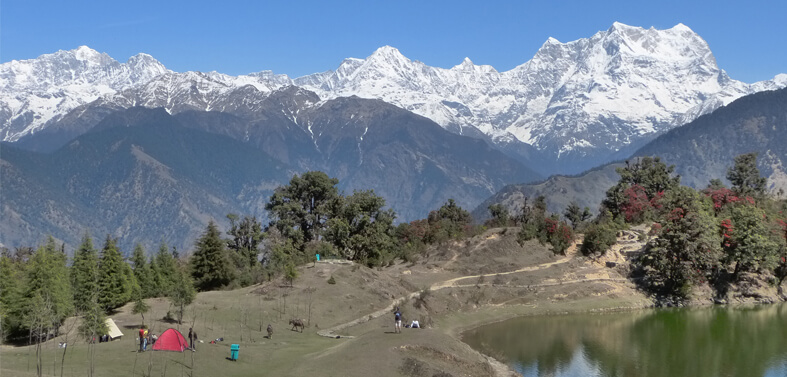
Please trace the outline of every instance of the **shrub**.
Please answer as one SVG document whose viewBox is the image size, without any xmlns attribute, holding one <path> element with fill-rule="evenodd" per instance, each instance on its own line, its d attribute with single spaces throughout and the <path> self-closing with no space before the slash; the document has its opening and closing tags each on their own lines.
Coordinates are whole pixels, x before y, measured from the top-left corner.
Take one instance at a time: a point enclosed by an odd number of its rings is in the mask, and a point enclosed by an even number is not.
<svg viewBox="0 0 787 377">
<path fill-rule="evenodd" d="M 583 254 L 587 256 L 592 255 L 601 256 L 616 242 L 616 229 L 606 222 L 605 224 L 592 224 L 587 228 L 581 250 Z"/>
<path fill-rule="evenodd" d="M 564 254 L 568 248 L 572 243 L 574 239 L 574 235 L 573 230 L 569 225 L 562 221 L 557 224 L 555 230 L 549 233 L 549 241 L 553 248 L 554 253 L 559 254 Z"/>
</svg>

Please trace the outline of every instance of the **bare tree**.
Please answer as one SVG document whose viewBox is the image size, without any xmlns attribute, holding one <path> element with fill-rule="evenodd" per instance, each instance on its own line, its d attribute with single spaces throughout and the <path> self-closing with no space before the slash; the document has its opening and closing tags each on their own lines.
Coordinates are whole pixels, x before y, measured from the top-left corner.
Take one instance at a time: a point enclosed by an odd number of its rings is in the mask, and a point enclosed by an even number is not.
<svg viewBox="0 0 787 377">
<path fill-rule="evenodd" d="M 313 294 L 316 290 L 316 288 L 310 287 L 308 287 L 303 291 L 307 293 L 308 313 L 308 318 L 307 320 L 308 326 L 312 326 L 310 324 L 311 315 L 313 300 Z"/>
</svg>

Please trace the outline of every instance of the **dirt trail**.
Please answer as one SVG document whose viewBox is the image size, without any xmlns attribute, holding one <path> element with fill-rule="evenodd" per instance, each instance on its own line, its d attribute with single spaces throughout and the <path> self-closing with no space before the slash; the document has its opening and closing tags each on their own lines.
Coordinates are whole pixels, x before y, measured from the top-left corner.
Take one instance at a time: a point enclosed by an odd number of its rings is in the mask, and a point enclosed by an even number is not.
<svg viewBox="0 0 787 377">
<path fill-rule="evenodd" d="M 455 284 L 463 280 L 502 275 L 541 270 L 559 264 L 565 263 L 571 260 L 575 255 L 577 251 L 577 245 L 575 242 L 567 251 L 565 256 L 555 261 L 527 267 L 512 271 L 496 273 L 463 276 L 432 284 L 429 289 L 432 291 L 440 290 L 445 288 L 462 287 L 464 286 Z M 410 299 L 414 298 L 420 294 L 420 291 L 416 291 L 399 298 L 393 300 L 389 306 L 346 323 L 341 324 L 328 329 L 318 331 L 317 334 L 321 336 L 333 338 L 354 338 L 351 336 L 340 335 L 335 333 L 343 330 L 392 313 L 395 307 Z M 546 286 L 575 283 L 573 281 L 559 283 L 547 283 L 535 285 L 531 285 L 528 287 Z M 611 279 L 586 279 L 575 281 L 580 282 Z"/>
<path fill-rule="evenodd" d="M 568 248 L 565 256 L 557 260 L 550 262 L 506 272 L 461 276 L 432 284 L 429 289 L 433 291 L 449 288 L 473 287 L 478 285 L 491 287 L 494 283 L 456 284 L 460 282 L 481 277 L 489 277 L 542 270 L 571 261 L 577 253 L 577 247 L 581 241 Z M 416 297 L 422 292 L 416 291 L 395 299 L 386 307 L 351 321 L 317 332 L 319 336 L 334 338 L 346 338 L 351 339 L 355 336 L 340 335 L 336 333 L 346 329 L 392 313 L 395 307 L 399 306 L 406 301 Z M 623 278 L 611 278 L 607 276 L 551 282 L 546 282 L 537 284 L 512 286 L 508 285 L 502 285 L 498 287 L 519 288 L 525 288 L 529 289 L 590 282 L 599 282 L 620 283 L 628 281 Z M 506 365 L 493 358 L 480 354 L 488 361 L 498 376 L 509 376 L 512 370 Z M 458 255 L 454 255 L 449 262 L 453 262 Z"/>
</svg>

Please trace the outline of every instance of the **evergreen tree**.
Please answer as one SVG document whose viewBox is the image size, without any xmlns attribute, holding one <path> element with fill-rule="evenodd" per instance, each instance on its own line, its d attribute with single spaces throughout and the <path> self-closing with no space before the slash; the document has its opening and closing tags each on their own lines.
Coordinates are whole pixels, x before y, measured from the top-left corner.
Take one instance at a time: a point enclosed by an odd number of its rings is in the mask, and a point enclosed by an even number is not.
<svg viewBox="0 0 787 377">
<path fill-rule="evenodd" d="M 178 319 L 179 325 L 182 321 L 183 315 L 186 306 L 190 305 L 196 297 L 196 292 L 192 281 L 189 275 L 181 268 L 176 268 L 174 274 L 173 285 L 168 295 L 173 305 L 178 308 Z"/>
<path fill-rule="evenodd" d="M 79 247 L 75 252 L 73 264 L 71 270 L 71 281 L 76 309 L 81 312 L 91 307 L 96 295 L 98 291 L 98 281 L 99 277 L 98 256 L 97 252 L 93 245 L 92 239 L 86 232 Z"/>
<path fill-rule="evenodd" d="M 577 229 L 580 224 L 592 217 L 589 207 L 585 207 L 583 211 L 576 202 L 572 201 L 567 207 L 564 213 L 564 215 L 571 223 L 573 229 Z"/>
<path fill-rule="evenodd" d="M 229 284 L 233 278 L 233 271 L 225 247 L 225 242 L 221 239 L 219 230 L 214 222 L 210 221 L 205 232 L 196 244 L 196 249 L 190 260 L 191 264 L 191 273 L 196 288 L 201 291 L 213 290 Z"/>
<path fill-rule="evenodd" d="M 227 243 L 229 248 L 235 257 L 249 268 L 253 267 L 258 263 L 257 258 L 263 237 L 262 226 L 256 217 L 245 216 L 242 220 L 238 221 L 239 217 L 234 214 L 228 214 L 227 217 L 230 221 L 230 230 L 226 233 L 231 237 Z"/>
<path fill-rule="evenodd" d="M 109 310 L 114 309 L 123 305 L 131 300 L 133 282 L 129 280 L 129 275 L 126 271 L 130 268 L 124 260 L 116 245 L 116 241 L 108 234 L 105 243 L 99 262 L 99 291 L 98 304 L 105 310 Z"/>
<path fill-rule="evenodd" d="M 337 187 L 338 179 L 328 177 L 325 173 L 318 171 L 309 171 L 300 176 L 294 176 L 288 185 L 277 188 L 265 208 L 274 220 L 270 225 L 277 228 L 283 236 L 290 239 L 296 247 L 302 250 L 303 245 L 314 240 L 319 240 L 331 214 L 331 205 L 339 195 Z"/>
<path fill-rule="evenodd" d="M 0 343 L 6 338 L 6 336 L 19 330 L 22 326 L 21 315 L 22 306 L 21 288 L 22 290 L 21 280 L 23 271 L 21 263 L 16 263 L 6 248 L 0 255 L 0 287 L 0 331 Z"/>
<path fill-rule="evenodd" d="M 357 191 L 348 197 L 340 197 L 335 203 L 334 216 L 328 222 L 326 237 L 339 251 L 342 256 L 371 266 L 380 265 L 393 259 L 395 243 L 393 222 L 396 215 L 391 209 L 383 210 L 385 199 L 377 195 L 371 190 L 366 191 Z"/>
<path fill-rule="evenodd" d="M 756 198 L 760 198 L 764 196 L 766 187 L 767 179 L 761 176 L 756 163 L 757 157 L 757 153 L 751 153 L 740 155 L 735 157 L 733 167 L 728 169 L 727 174 L 727 179 L 732 183 L 732 190 L 736 192 L 740 196 L 750 196 Z"/>
<path fill-rule="evenodd" d="M 721 238 L 718 233 L 711 211 L 696 191 L 687 187 L 679 187 L 668 194 L 665 198 L 665 207 L 669 214 L 660 224 L 663 230 L 660 235 L 643 253 L 640 260 L 645 276 L 645 282 L 654 290 L 670 295 L 685 297 L 692 285 L 707 281 L 715 275 L 721 256 Z"/>
<path fill-rule="evenodd" d="M 50 236 L 45 244 L 38 248 L 30 260 L 27 268 L 25 290 L 23 297 L 24 303 L 24 317 L 29 329 L 38 331 L 47 330 L 53 328 L 57 330 L 64 319 L 73 313 L 74 309 L 73 300 L 73 295 L 69 278 L 66 255 L 62 253 L 56 245 L 54 239 Z"/>
<path fill-rule="evenodd" d="M 586 229 L 581 250 L 584 255 L 591 256 L 599 256 L 604 254 L 610 247 L 616 243 L 616 230 L 612 222 L 605 222 L 591 223 Z"/>
<path fill-rule="evenodd" d="M 144 315 L 150 310 L 150 306 L 141 298 L 137 298 L 132 309 L 132 313 L 135 314 L 140 314 L 142 319 L 142 326 L 144 326 Z"/>
<path fill-rule="evenodd" d="M 674 169 L 674 165 L 668 166 L 657 157 L 652 158 L 647 156 L 631 161 L 626 161 L 626 166 L 622 168 L 617 168 L 616 171 L 620 176 L 618 183 L 607 191 L 605 198 L 602 202 L 602 206 L 611 212 L 617 218 L 625 214 L 626 207 L 637 207 L 644 204 L 648 207 L 657 199 L 669 191 L 678 187 L 680 182 L 680 176 L 672 176 Z M 648 208 L 636 208 L 641 212 Z"/>
<path fill-rule="evenodd" d="M 724 250 L 727 255 L 726 263 L 734 266 L 734 276 L 738 277 L 740 272 L 755 272 L 761 269 L 771 270 L 777 266 L 780 244 L 774 239 L 774 233 L 765 220 L 766 216 L 764 211 L 750 205 L 738 205 L 733 208 L 731 220 L 732 230 L 728 237 L 724 241 Z"/>
<path fill-rule="evenodd" d="M 291 288 L 293 285 L 294 280 L 298 277 L 298 272 L 294 264 L 292 263 L 288 263 L 285 267 L 285 278 L 289 283 Z"/>
<path fill-rule="evenodd" d="M 136 280 L 139 285 L 141 292 L 141 298 L 155 297 L 157 295 L 155 283 L 152 269 L 150 265 L 147 261 L 147 257 L 144 248 L 139 244 L 137 244 L 134 249 L 131 259 L 133 266 L 133 272 Z"/>
<path fill-rule="evenodd" d="M 176 279 L 177 267 L 176 262 L 169 250 L 166 243 L 162 242 L 156 255 L 152 264 L 151 262 L 154 285 L 156 288 L 156 296 L 167 296 L 171 290 Z"/>
<path fill-rule="evenodd" d="M 496 203 L 487 207 L 492 217 L 488 224 L 493 227 L 504 227 L 508 226 L 511 218 L 508 209 L 504 205 L 500 203 Z"/>
<path fill-rule="evenodd" d="M 92 339 L 96 339 L 102 335 L 107 334 L 108 330 L 106 324 L 106 319 L 107 317 L 103 309 L 99 303 L 95 300 L 94 305 L 87 310 L 83 312 L 82 321 L 78 329 L 80 335 L 89 341 Z"/>
<path fill-rule="evenodd" d="M 429 229 L 425 240 L 429 243 L 440 243 L 452 238 L 456 238 L 464 235 L 465 229 L 472 221 L 472 217 L 469 212 L 457 205 L 454 199 L 449 199 L 440 209 L 430 212 L 427 219 L 429 225 Z"/>
</svg>

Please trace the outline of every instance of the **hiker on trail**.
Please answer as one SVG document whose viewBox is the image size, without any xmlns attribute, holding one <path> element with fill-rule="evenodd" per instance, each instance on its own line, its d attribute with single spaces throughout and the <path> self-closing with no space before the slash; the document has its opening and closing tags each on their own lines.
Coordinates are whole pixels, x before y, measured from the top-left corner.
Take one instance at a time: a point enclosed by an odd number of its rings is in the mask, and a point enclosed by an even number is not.
<svg viewBox="0 0 787 377">
<path fill-rule="evenodd" d="M 196 332 L 191 329 L 193 328 L 189 328 L 189 332 L 188 335 L 190 347 L 192 351 L 196 351 L 195 344 L 195 342 L 198 338 Z"/>
<path fill-rule="evenodd" d="M 402 316 L 399 308 L 398 305 L 395 309 L 394 313 L 395 321 L 395 333 L 401 333 L 402 321 Z"/>
</svg>

